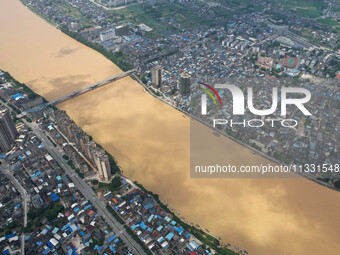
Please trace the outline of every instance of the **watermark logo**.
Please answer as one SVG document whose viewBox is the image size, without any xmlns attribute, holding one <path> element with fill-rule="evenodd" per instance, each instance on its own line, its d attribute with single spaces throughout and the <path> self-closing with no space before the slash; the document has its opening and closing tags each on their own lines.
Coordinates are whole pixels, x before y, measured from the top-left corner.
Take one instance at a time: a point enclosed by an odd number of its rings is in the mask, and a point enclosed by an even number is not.
<svg viewBox="0 0 340 255">
<path fill-rule="evenodd" d="M 202 106 L 201 111 L 202 109 L 202 115 L 206 115 L 207 113 L 207 96 L 206 94 L 202 94 L 201 104 Z M 208 88 L 215 94 L 219 101 L 221 106 L 223 106 L 222 101 L 217 91 L 211 86 L 207 84 L 203 83 L 198 83 Z M 200 89 L 208 94 L 212 99 L 215 105 L 217 105 L 217 103 L 214 97 L 211 93 L 211 92 L 204 88 L 200 88 Z"/>
<path fill-rule="evenodd" d="M 245 96 L 242 90 L 238 86 L 227 84 L 217 84 L 213 87 L 204 83 L 198 83 L 210 89 L 215 94 L 219 101 L 221 106 L 223 106 L 221 98 L 216 89 L 225 89 L 231 93 L 232 97 L 232 105 L 233 115 L 245 115 L 245 102 L 247 101 L 248 110 L 253 114 L 259 116 L 265 116 L 273 114 L 277 109 L 279 104 L 281 109 L 280 115 L 283 117 L 287 115 L 287 105 L 294 105 L 306 116 L 311 116 L 312 114 L 308 111 L 304 105 L 311 99 L 311 94 L 309 90 L 297 87 L 281 87 L 280 92 L 281 101 L 278 100 L 279 94 L 279 88 L 275 87 L 272 88 L 272 104 L 269 108 L 260 110 L 255 108 L 253 102 L 254 96 L 252 87 L 247 87 L 247 100 L 245 100 Z M 217 102 L 211 92 L 204 88 L 199 88 L 206 93 L 201 95 L 201 115 L 207 115 L 207 93 L 211 98 L 216 106 Z M 229 122 L 224 119 L 214 119 L 214 128 L 216 124 L 225 125 Z M 263 126 L 263 120 L 259 119 L 254 119 L 249 122 L 260 122 L 260 124 L 254 125 L 248 125 L 251 127 L 259 127 Z M 294 127 L 298 124 L 295 120 L 286 120 L 284 122 L 293 122 L 292 125 L 282 125 L 286 127 Z M 288 94 L 298 94 L 301 98 L 290 98 Z M 274 125 L 273 120 L 268 120 L 272 122 L 272 126 Z"/>
<path fill-rule="evenodd" d="M 281 87 L 281 115 L 284 116 L 287 114 L 287 105 L 291 104 L 296 106 L 303 114 L 307 116 L 313 115 L 305 108 L 304 104 L 308 102 L 311 98 L 311 94 L 309 90 L 303 88 L 291 87 Z M 233 100 L 233 115 L 245 115 L 245 97 L 243 91 L 239 88 L 234 85 L 222 84 L 215 84 L 215 88 L 220 89 L 226 89 L 231 92 Z M 261 110 L 255 109 L 253 102 L 253 91 L 252 87 L 247 87 L 247 105 L 250 112 L 256 115 L 263 116 L 272 114 L 276 111 L 278 103 L 278 88 L 276 87 L 273 88 L 272 99 L 272 105 L 269 109 Z M 201 114 L 206 116 L 207 112 L 207 98 L 206 94 L 202 94 L 201 99 Z M 217 91 L 211 86 L 203 83 L 198 83 L 205 86 L 212 90 L 219 100 L 222 107 L 223 105 L 221 99 Z M 302 94 L 305 96 L 301 98 L 292 99 L 287 96 L 289 93 Z M 200 89 L 210 95 L 216 106 L 216 101 L 210 92 L 203 88 Z"/>
</svg>

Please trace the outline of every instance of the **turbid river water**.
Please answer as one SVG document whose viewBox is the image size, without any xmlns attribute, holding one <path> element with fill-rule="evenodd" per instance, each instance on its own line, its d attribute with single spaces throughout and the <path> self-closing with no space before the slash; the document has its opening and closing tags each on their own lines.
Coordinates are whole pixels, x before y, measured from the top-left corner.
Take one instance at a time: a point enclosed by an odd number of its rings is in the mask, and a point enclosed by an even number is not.
<svg viewBox="0 0 340 255">
<path fill-rule="evenodd" d="M 189 221 L 208 229 L 223 240 L 239 246 L 252 254 L 339 254 L 340 246 L 340 193 L 326 188 L 302 178 L 278 179 L 191 179 L 189 175 L 190 141 L 189 118 L 183 118 L 181 113 L 143 92 L 143 88 L 130 78 L 125 78 L 117 82 L 59 105 L 63 109 L 87 132 L 117 158 L 126 176 L 141 183 L 150 190 L 159 194 L 161 199 L 166 202 Z M 38 93 L 51 100 L 77 89 L 120 73 L 119 69 L 101 55 L 68 37 L 24 7 L 19 0 L 0 0 L 0 68 L 9 72 L 18 80 L 25 83 Z M 208 128 L 198 125 L 203 134 L 202 141 L 218 144 L 225 156 L 234 164 L 245 164 L 266 163 L 266 160 L 226 138 L 213 136 Z"/>
</svg>

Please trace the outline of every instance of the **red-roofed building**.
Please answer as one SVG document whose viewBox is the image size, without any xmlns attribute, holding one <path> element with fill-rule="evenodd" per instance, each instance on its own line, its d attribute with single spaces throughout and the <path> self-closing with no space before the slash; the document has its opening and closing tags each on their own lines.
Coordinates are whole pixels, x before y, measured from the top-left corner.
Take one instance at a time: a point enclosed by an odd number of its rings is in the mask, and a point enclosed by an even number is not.
<svg viewBox="0 0 340 255">
<path fill-rule="evenodd" d="M 336 77 L 334 78 L 340 79 L 340 74 L 336 75 Z"/>
</svg>

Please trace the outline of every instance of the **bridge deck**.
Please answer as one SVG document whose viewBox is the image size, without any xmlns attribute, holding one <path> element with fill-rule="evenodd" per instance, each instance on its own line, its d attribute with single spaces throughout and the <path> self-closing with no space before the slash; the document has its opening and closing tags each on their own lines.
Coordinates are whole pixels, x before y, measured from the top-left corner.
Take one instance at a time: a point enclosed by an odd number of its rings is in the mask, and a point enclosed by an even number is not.
<svg viewBox="0 0 340 255">
<path fill-rule="evenodd" d="M 88 92 L 98 88 L 106 85 L 112 82 L 128 76 L 137 70 L 138 69 L 134 69 L 127 71 L 118 75 L 111 77 L 96 83 L 86 87 L 70 93 L 64 96 L 50 102 L 46 104 L 46 106 L 59 104 L 60 103 Z"/>
</svg>

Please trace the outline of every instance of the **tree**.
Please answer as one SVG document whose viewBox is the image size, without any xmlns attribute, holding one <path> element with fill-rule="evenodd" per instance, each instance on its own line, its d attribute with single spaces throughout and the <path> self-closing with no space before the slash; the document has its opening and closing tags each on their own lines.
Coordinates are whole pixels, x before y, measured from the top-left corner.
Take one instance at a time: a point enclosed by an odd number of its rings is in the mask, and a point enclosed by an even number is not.
<svg viewBox="0 0 340 255">
<path fill-rule="evenodd" d="M 339 189 L 340 189 L 340 180 L 338 180 L 334 182 L 334 186 Z"/>
<path fill-rule="evenodd" d="M 121 186 L 121 177 L 117 175 L 118 176 L 115 176 L 109 185 L 109 189 L 111 190 L 115 190 Z"/>
</svg>

